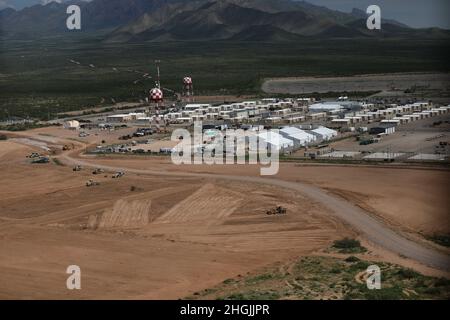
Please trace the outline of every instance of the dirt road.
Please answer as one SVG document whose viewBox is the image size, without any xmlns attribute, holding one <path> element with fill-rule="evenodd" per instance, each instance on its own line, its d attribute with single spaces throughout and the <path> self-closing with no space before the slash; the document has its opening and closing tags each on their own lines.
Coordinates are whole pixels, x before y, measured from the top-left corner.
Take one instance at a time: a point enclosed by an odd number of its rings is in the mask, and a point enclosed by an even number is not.
<svg viewBox="0 0 450 320">
<path fill-rule="evenodd" d="M 149 175 L 219 179 L 232 181 L 256 183 L 276 186 L 297 191 L 320 203 L 329 209 L 337 217 L 359 232 L 367 239 L 374 244 L 399 255 L 419 262 L 428 266 L 446 271 L 450 271 L 450 257 L 447 255 L 436 250 L 410 240 L 400 234 L 395 232 L 380 221 L 372 217 L 371 215 L 360 208 L 344 200 L 326 193 L 323 189 L 306 184 L 295 182 L 290 182 L 273 178 L 266 178 L 246 176 L 220 175 L 204 173 L 188 173 L 148 170 L 120 167 L 99 164 L 92 160 L 79 159 L 68 154 L 64 154 L 59 157 L 64 162 L 71 165 L 81 165 L 87 167 L 94 167 L 114 171 L 125 171 L 142 175 Z"/>
</svg>

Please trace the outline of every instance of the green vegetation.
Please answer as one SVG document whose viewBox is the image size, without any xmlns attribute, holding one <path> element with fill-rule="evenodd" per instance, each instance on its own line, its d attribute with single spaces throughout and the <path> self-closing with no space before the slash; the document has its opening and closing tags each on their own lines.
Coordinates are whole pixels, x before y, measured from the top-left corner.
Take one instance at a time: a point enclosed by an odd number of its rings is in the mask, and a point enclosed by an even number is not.
<svg viewBox="0 0 450 320">
<path fill-rule="evenodd" d="M 274 279 L 278 276 L 276 274 L 266 273 L 268 274 L 264 274 L 258 275 L 254 277 L 246 279 L 246 282 L 249 284 L 253 284 L 266 281 L 273 279 Z"/>
<path fill-rule="evenodd" d="M 358 262 L 361 260 L 357 257 L 353 256 L 350 256 L 344 260 L 347 262 Z"/>
<path fill-rule="evenodd" d="M 48 125 L 41 124 L 37 122 L 24 122 L 26 123 L 21 123 L 3 126 L 0 126 L 0 130 L 16 132 L 19 131 L 24 131 L 39 128 L 45 127 Z"/>
<path fill-rule="evenodd" d="M 335 249 L 338 249 L 339 253 L 362 253 L 367 251 L 367 249 L 361 246 L 360 241 L 359 241 L 355 239 L 343 238 L 345 239 L 334 241 L 333 246 L 331 246 Z"/>
<path fill-rule="evenodd" d="M 180 92 L 182 77 L 188 74 L 194 78 L 196 94 L 242 95 L 247 94 L 263 96 L 259 88 L 265 78 L 297 76 L 326 76 L 394 72 L 429 71 L 450 71 L 450 63 L 448 59 L 450 44 L 444 41 L 392 40 L 361 39 L 357 40 L 306 40 L 282 43 L 246 42 L 188 42 L 105 44 L 96 39 L 82 40 L 56 37 L 51 39 L 35 41 L 5 41 L 2 45 L 0 65 L 0 120 L 13 116 L 36 118 L 44 120 L 55 117 L 59 113 L 98 107 L 108 107 L 114 101 L 139 102 L 154 84 L 154 80 L 144 80 L 142 75 L 132 70 L 155 74 L 153 61 L 161 58 L 162 86 Z M 171 94 L 168 90 L 165 96 L 170 98 Z M 82 64 L 70 63 L 71 59 Z M 96 68 L 89 67 L 92 63 Z"/>
<path fill-rule="evenodd" d="M 226 297 L 224 297 L 224 299 L 229 300 L 277 300 L 281 298 L 281 297 L 278 293 L 274 291 L 269 290 L 267 291 L 249 291 L 245 293 L 242 293 L 232 294 Z"/>
<path fill-rule="evenodd" d="M 363 261 L 353 256 L 342 259 L 330 257 L 311 256 L 302 258 L 292 264 L 284 265 L 278 265 L 262 270 L 260 274 L 255 274 L 244 277 L 239 276 L 234 279 L 228 279 L 212 289 L 207 289 L 196 293 L 186 299 L 266 300 L 283 299 L 360 299 L 377 300 L 418 299 L 450 299 L 450 279 L 427 277 L 412 270 L 388 263 Z M 368 266 L 377 264 L 381 270 L 382 289 L 378 290 L 368 290 L 364 276 Z"/>
</svg>

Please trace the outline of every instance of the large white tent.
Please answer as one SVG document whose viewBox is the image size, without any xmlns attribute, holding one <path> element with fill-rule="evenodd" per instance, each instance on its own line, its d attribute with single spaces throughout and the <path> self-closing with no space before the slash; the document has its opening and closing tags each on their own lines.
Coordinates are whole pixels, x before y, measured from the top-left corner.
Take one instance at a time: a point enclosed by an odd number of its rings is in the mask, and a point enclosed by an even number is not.
<svg viewBox="0 0 450 320">
<path fill-rule="evenodd" d="M 320 139 L 325 140 L 329 140 L 338 135 L 338 132 L 334 130 L 324 127 L 320 127 L 318 128 L 311 131 L 311 132 L 318 136 Z"/>
<path fill-rule="evenodd" d="M 68 121 L 64 122 L 64 127 L 65 129 L 74 130 L 78 130 L 80 128 L 80 124 L 79 122 L 75 120 L 70 120 L 72 121 Z"/>
<path fill-rule="evenodd" d="M 339 104 L 325 103 L 317 103 L 309 106 L 309 111 L 313 113 L 322 112 L 336 112 L 341 111 L 345 108 L 343 106 Z"/>
<path fill-rule="evenodd" d="M 274 147 L 278 150 L 289 148 L 294 146 L 294 142 L 290 139 L 288 139 L 284 137 L 278 133 L 274 131 L 265 131 L 258 134 L 259 139 L 263 139 L 268 144 L 269 144 Z"/>
<path fill-rule="evenodd" d="M 288 139 L 290 139 L 294 141 L 295 145 L 305 146 L 315 141 L 316 140 L 316 136 L 298 128 L 294 127 L 285 127 L 280 130 L 280 134 L 284 137 Z"/>
</svg>

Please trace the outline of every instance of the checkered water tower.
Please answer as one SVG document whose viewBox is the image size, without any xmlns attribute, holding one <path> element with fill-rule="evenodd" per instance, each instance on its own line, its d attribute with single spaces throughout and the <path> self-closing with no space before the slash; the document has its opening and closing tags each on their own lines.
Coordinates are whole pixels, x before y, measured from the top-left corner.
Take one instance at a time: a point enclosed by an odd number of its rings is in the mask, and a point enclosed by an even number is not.
<svg viewBox="0 0 450 320">
<path fill-rule="evenodd" d="M 192 102 L 194 97 L 193 81 L 192 78 L 193 77 L 187 76 L 183 78 L 183 88 L 184 88 L 183 92 L 183 96 L 184 96 L 186 101 L 188 102 Z"/>
<path fill-rule="evenodd" d="M 155 84 L 155 88 L 154 88 L 149 91 L 149 99 L 152 103 L 156 104 L 157 107 L 159 107 L 164 98 L 163 92 L 161 88 L 160 75 L 160 70 L 159 66 L 160 62 L 161 61 L 157 60 L 155 62 L 157 70 L 157 79 Z"/>
</svg>

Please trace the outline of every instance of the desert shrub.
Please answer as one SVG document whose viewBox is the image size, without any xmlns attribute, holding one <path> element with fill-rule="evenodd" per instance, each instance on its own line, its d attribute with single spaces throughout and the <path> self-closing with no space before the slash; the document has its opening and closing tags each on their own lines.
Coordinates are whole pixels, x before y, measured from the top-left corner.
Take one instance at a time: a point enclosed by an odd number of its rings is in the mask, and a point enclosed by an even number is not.
<svg viewBox="0 0 450 320">
<path fill-rule="evenodd" d="M 227 279 L 223 281 L 223 284 L 230 284 L 235 282 L 235 280 L 233 279 Z"/>
<path fill-rule="evenodd" d="M 5 135 L 0 135 L 0 141 L 4 141 L 8 139 L 9 138 Z"/>
<path fill-rule="evenodd" d="M 236 294 L 232 294 L 224 298 L 224 299 L 229 300 L 249 300 L 247 296 L 242 293 L 234 293 Z"/>
<path fill-rule="evenodd" d="M 399 270 L 398 270 L 396 274 L 402 279 L 410 279 L 415 278 L 419 276 L 420 276 L 420 274 L 410 269 L 407 269 L 403 268 Z"/>
<path fill-rule="evenodd" d="M 401 287 L 395 286 L 393 287 L 387 288 L 383 288 L 380 290 L 367 290 L 364 294 L 364 298 L 370 300 L 398 300 L 404 298 L 403 290 Z"/>
<path fill-rule="evenodd" d="M 264 291 L 252 290 L 247 292 L 235 293 L 224 298 L 227 300 L 277 300 L 281 298 L 280 294 L 274 291 Z"/>
<path fill-rule="evenodd" d="M 330 271 L 330 273 L 337 274 L 341 273 L 343 271 L 338 267 L 333 267 Z"/>
<path fill-rule="evenodd" d="M 345 238 L 340 240 L 336 240 L 333 244 L 333 248 L 337 249 L 342 253 L 356 253 L 365 252 L 366 250 L 365 248 L 361 246 L 360 241 L 353 239 Z"/>
<path fill-rule="evenodd" d="M 359 262 L 360 260 L 360 259 L 354 256 L 350 256 L 344 260 L 347 262 L 353 263 L 355 262 Z"/>
<path fill-rule="evenodd" d="M 440 278 L 438 279 L 437 279 L 434 285 L 437 287 L 450 286 L 450 280 L 445 278 Z"/>
<path fill-rule="evenodd" d="M 266 281 L 276 278 L 276 276 L 272 274 L 268 273 L 267 274 L 263 274 L 255 276 L 246 280 L 247 283 L 255 283 L 259 282 Z"/>
<path fill-rule="evenodd" d="M 351 248 L 360 247 L 360 243 L 358 240 L 354 239 L 345 238 L 341 240 L 336 240 L 333 245 L 333 247 L 340 249 L 347 249 Z"/>
<path fill-rule="evenodd" d="M 436 296 L 441 294 L 441 292 L 440 288 L 432 287 L 428 287 L 430 288 L 424 288 L 422 291 L 422 293 L 430 295 L 432 295 Z"/>
</svg>

